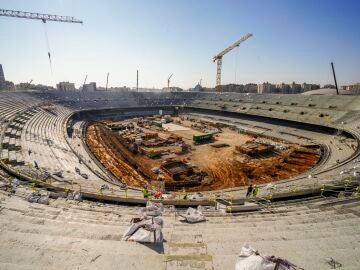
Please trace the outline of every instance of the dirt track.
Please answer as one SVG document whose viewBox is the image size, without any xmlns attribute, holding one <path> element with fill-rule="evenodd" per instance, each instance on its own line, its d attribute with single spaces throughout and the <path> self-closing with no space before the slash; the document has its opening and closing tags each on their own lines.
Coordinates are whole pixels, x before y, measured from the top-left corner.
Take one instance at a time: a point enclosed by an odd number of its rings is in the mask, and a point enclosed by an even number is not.
<svg viewBox="0 0 360 270">
<path fill-rule="evenodd" d="M 130 166 L 125 160 L 118 152 L 114 152 L 112 147 L 109 147 L 107 139 L 103 131 L 99 125 L 92 125 L 87 128 L 86 133 L 86 142 L 88 146 L 93 153 L 106 169 L 113 173 L 117 178 L 131 186 L 136 186 L 138 187 L 146 185 L 147 183 L 146 179 Z M 107 143 L 104 142 L 104 137 L 105 139 Z"/>
</svg>

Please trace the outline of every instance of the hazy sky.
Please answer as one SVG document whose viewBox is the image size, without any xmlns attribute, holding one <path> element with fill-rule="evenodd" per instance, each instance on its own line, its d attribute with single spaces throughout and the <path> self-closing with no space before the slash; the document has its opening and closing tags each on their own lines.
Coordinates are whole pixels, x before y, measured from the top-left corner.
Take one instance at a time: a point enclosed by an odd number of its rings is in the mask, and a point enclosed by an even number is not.
<svg viewBox="0 0 360 270">
<path fill-rule="evenodd" d="M 94 0 L 0 0 L 0 8 L 72 16 L 84 21 L 84 25 L 54 22 L 46 22 L 46 28 L 52 60 L 52 73 L 47 55 L 48 51 L 44 25 L 41 21 L 4 17 L 0 17 L 0 62 L 3 66 L 6 78 L 17 83 L 33 80 L 37 83 L 54 85 L 59 81 L 72 81 L 79 87 L 88 73 L 88 82 L 95 81 L 100 85 L 105 85 L 107 72 L 110 72 L 109 86 L 136 86 L 136 68 L 140 71 L 140 87 L 165 87 L 169 73 L 174 73 L 171 84 L 185 88 L 193 87 L 201 79 L 204 86 L 215 86 L 216 64 L 212 62 L 212 57 L 226 47 L 248 32 L 255 35 L 223 58 L 222 83 L 275 82 L 314 82 L 323 84 L 333 82 L 330 66 L 332 60 L 335 64 L 339 85 L 360 82 L 360 0 L 218 0 L 130 0 L 126 1 Z"/>
</svg>

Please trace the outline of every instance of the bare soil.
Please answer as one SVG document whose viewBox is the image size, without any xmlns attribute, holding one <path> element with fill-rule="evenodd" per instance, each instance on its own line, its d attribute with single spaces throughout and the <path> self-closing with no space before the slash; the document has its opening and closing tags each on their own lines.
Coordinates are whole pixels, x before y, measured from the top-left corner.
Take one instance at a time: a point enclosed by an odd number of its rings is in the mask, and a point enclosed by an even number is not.
<svg viewBox="0 0 360 270">
<path fill-rule="evenodd" d="M 181 122 L 182 125 L 189 128 L 188 130 L 173 130 L 175 131 L 156 130 L 161 138 L 166 138 L 173 134 L 180 136 L 186 144 L 192 145 L 192 149 L 189 153 L 176 155 L 176 159 L 188 162 L 197 167 L 207 175 L 201 185 L 187 189 L 191 191 L 196 191 L 215 190 L 253 184 L 260 184 L 267 183 L 289 178 L 302 173 L 314 166 L 319 159 L 319 149 L 308 149 L 295 144 L 288 144 L 288 149 L 274 153 L 270 155 L 258 157 L 250 157 L 235 150 L 235 146 L 245 144 L 255 139 L 251 136 L 242 134 L 228 128 L 223 128 L 221 133 L 216 136 L 216 144 L 225 144 L 229 146 L 217 148 L 210 145 L 212 144 L 193 145 L 193 136 L 202 132 L 190 126 L 194 123 L 185 120 Z M 90 149 L 103 165 L 117 177 L 127 184 L 131 186 L 141 187 L 147 185 L 152 180 L 156 180 L 157 176 L 150 168 L 159 167 L 166 156 L 161 159 L 152 159 L 141 154 L 135 154 L 129 151 L 118 139 L 117 133 L 109 130 L 104 124 L 96 123 L 88 127 L 86 131 L 86 142 Z"/>
</svg>

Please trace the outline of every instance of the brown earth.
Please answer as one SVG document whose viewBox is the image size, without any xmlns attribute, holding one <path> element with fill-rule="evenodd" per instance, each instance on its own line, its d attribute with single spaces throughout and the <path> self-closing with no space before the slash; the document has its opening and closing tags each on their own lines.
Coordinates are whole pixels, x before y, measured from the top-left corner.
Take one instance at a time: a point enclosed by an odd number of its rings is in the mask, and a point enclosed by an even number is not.
<svg viewBox="0 0 360 270">
<path fill-rule="evenodd" d="M 104 128 L 97 124 L 88 126 L 86 133 L 86 141 L 87 145 L 92 152 L 105 168 L 115 175 L 119 179 L 123 182 L 131 186 L 143 186 L 147 184 L 146 179 L 141 175 L 132 167 L 128 163 L 119 153 L 114 151 L 112 147 L 108 143 L 108 139 L 103 132 Z"/>
<path fill-rule="evenodd" d="M 319 149 L 309 149 L 293 144 L 288 144 L 288 149 L 268 156 L 264 156 L 253 158 L 235 151 L 235 146 L 245 144 L 253 139 L 251 136 L 240 134 L 225 127 L 222 132 L 216 136 L 217 143 L 223 143 L 229 145 L 228 147 L 214 148 L 209 144 L 193 146 L 191 152 L 187 154 L 178 155 L 178 159 L 189 162 L 203 171 L 208 175 L 200 186 L 187 189 L 193 191 L 215 190 L 253 184 L 260 184 L 267 183 L 289 178 L 304 172 L 315 165 L 319 158 Z M 88 127 L 86 131 L 86 142 L 89 148 L 103 165 L 117 177 L 130 186 L 142 187 L 146 185 L 152 180 L 156 179 L 157 175 L 152 172 L 151 168 L 160 166 L 163 159 L 153 160 L 141 154 L 135 154 L 129 151 L 119 140 L 116 132 L 112 132 L 99 122 Z M 192 135 L 200 133 L 192 129 L 185 131 L 158 131 L 160 137 L 166 137 L 172 134 L 175 134 L 182 137 L 185 143 L 192 144 Z M 184 120 L 183 126 L 190 126 Z"/>
</svg>

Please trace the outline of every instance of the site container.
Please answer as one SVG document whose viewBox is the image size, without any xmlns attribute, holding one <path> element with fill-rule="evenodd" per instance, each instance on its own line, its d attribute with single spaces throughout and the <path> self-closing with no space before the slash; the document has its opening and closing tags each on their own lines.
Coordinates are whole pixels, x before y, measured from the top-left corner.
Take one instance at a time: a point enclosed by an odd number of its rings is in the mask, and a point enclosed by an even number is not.
<svg viewBox="0 0 360 270">
<path fill-rule="evenodd" d="M 153 125 L 161 128 L 162 126 L 162 122 L 158 121 L 153 121 L 152 124 Z"/>
<path fill-rule="evenodd" d="M 151 158 L 155 158 L 160 157 L 162 153 L 160 152 L 149 152 L 148 151 L 147 156 Z"/>
<path fill-rule="evenodd" d="M 193 137 L 193 141 L 198 142 L 200 142 L 212 139 L 213 138 L 213 134 L 211 133 L 206 133 L 208 134 L 194 135 Z"/>
</svg>

